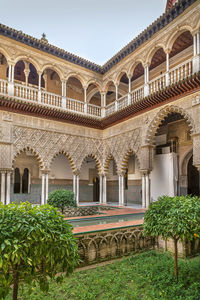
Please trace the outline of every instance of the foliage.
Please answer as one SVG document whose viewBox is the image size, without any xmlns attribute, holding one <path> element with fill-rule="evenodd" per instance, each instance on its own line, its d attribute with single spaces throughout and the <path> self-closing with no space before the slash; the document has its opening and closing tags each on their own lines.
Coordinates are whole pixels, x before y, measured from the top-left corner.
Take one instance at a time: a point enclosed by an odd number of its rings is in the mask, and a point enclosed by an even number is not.
<svg viewBox="0 0 200 300">
<path fill-rule="evenodd" d="M 67 207 L 77 207 L 76 202 L 74 198 L 74 193 L 70 190 L 55 190 L 51 192 L 48 199 L 48 204 L 49 204 L 60 209 L 61 209 L 62 213 L 64 212 L 64 208 Z"/>
<path fill-rule="evenodd" d="M 37 282 L 42 290 L 48 290 L 49 283 L 48 278 L 59 280 L 65 275 L 71 273 L 78 262 L 78 250 L 76 241 L 71 231 L 72 227 L 67 223 L 56 209 L 48 205 L 32 207 L 30 203 L 25 203 L 18 205 L 14 204 L 4 205 L 0 205 L 0 298 L 4 298 L 9 291 L 11 285 L 13 285 L 13 299 L 17 299 L 18 285 L 22 282 L 29 284 Z M 63 272 L 63 275 L 56 275 L 60 272 Z"/>
<path fill-rule="evenodd" d="M 165 239 L 170 238 L 174 239 L 175 251 L 175 273 L 178 278 L 177 254 L 178 256 L 177 242 L 178 244 L 179 239 L 184 240 L 185 238 L 189 240 L 200 237 L 200 202 L 198 198 L 199 197 L 187 195 L 189 196 L 179 196 L 173 197 L 163 196 L 159 198 L 157 202 L 151 203 L 149 209 L 145 214 L 144 219 L 144 235 L 156 237 L 161 236 Z"/>
<path fill-rule="evenodd" d="M 78 271 L 74 273 L 60 284 L 52 281 L 49 291 L 45 293 L 40 291 L 37 286 L 32 286 L 31 291 L 31 298 L 28 294 L 28 288 L 24 289 L 22 300 L 45 300 L 54 299 L 61 300 L 65 299 L 76 300 L 92 300 L 96 299 L 103 300 L 157 300 L 198 300 L 200 293 L 200 257 L 189 260 L 179 260 L 180 272 L 181 270 L 178 284 L 175 283 L 172 269 L 173 265 L 173 259 L 168 254 L 156 253 L 154 251 L 143 253 L 108 265 L 82 271 Z"/>
</svg>

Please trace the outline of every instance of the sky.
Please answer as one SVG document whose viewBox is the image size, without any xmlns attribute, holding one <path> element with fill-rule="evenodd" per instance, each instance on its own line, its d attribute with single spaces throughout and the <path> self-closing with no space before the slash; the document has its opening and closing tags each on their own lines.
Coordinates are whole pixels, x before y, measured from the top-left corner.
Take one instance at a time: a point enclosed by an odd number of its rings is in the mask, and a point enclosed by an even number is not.
<svg viewBox="0 0 200 300">
<path fill-rule="evenodd" d="M 139 34 L 161 15 L 165 10 L 166 0 L 31 0 L 1 0 L 0 23 L 4 24 L 17 30 L 21 30 L 25 33 L 40 39 L 44 32 L 46 35 L 49 43 L 77 55 L 96 63 L 102 65 Z"/>
</svg>

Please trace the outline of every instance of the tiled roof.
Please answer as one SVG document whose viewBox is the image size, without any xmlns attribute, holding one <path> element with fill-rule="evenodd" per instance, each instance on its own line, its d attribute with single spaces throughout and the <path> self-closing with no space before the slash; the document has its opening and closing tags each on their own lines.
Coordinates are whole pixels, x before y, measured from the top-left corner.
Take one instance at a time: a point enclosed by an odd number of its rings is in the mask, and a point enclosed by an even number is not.
<svg viewBox="0 0 200 300">
<path fill-rule="evenodd" d="M 70 62 L 101 74 L 105 73 L 124 58 L 135 50 L 154 35 L 157 32 L 167 25 L 177 17 L 191 5 L 198 0 L 179 0 L 171 9 L 167 11 L 155 21 L 140 34 L 123 48 L 102 66 L 96 64 L 78 56 L 66 51 L 41 40 L 25 34 L 21 31 L 18 31 L 2 24 L 0 24 L 0 35 L 2 35 L 35 48 Z"/>
</svg>

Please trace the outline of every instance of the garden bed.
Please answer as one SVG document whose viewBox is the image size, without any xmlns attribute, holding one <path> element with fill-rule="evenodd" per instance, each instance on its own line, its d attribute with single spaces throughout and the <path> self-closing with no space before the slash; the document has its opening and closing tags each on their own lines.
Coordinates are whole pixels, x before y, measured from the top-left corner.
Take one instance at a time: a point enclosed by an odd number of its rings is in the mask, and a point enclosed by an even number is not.
<svg viewBox="0 0 200 300">
<path fill-rule="evenodd" d="M 99 206 L 95 205 L 97 206 L 88 206 L 70 207 L 66 207 L 64 210 L 64 216 L 67 217 L 71 217 L 86 216 L 102 214 L 102 211 L 113 209 L 116 209 L 116 207 L 103 206 Z"/>
<path fill-rule="evenodd" d="M 20 299 L 27 300 L 39 300 L 54 299 L 61 300 L 65 299 L 76 300 L 92 300 L 96 299 L 105 300 L 140 300 L 154 300 L 158 299 L 165 300 L 177 299 L 182 300 L 198 300 L 200 293 L 200 257 L 184 260 L 179 260 L 179 280 L 177 284 L 174 275 L 174 262 L 172 257 L 166 254 L 158 253 L 154 251 L 149 251 L 123 260 L 105 266 L 97 267 L 93 269 L 76 272 L 61 283 L 52 282 L 48 293 L 41 292 L 38 287 L 31 286 L 31 295 L 27 294 L 29 289 L 25 288 L 22 296 L 22 291 L 20 291 Z M 11 300 L 9 296 L 5 300 Z"/>
</svg>

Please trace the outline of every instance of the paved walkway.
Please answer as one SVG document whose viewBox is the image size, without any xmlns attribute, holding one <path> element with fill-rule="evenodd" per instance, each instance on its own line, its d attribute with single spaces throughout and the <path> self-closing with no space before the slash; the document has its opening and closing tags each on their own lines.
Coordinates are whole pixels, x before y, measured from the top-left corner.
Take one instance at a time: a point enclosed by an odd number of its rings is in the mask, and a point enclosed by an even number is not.
<svg viewBox="0 0 200 300">
<path fill-rule="evenodd" d="M 110 229 L 120 228 L 123 227 L 136 225 L 143 224 L 143 219 L 139 220 L 135 220 L 120 222 L 105 224 L 93 225 L 81 227 L 77 227 L 73 229 L 73 233 L 79 233 L 103 230 Z M 107 216 L 113 216 L 118 215 L 118 216 L 126 214 L 142 213 L 146 211 L 145 209 L 139 209 L 123 207 L 119 207 L 118 209 L 114 209 L 102 211 L 102 213 L 100 216 L 99 214 L 90 216 L 77 217 L 65 218 L 66 219 L 79 219 L 90 218 L 90 219 L 98 217 L 99 218 Z"/>
</svg>

